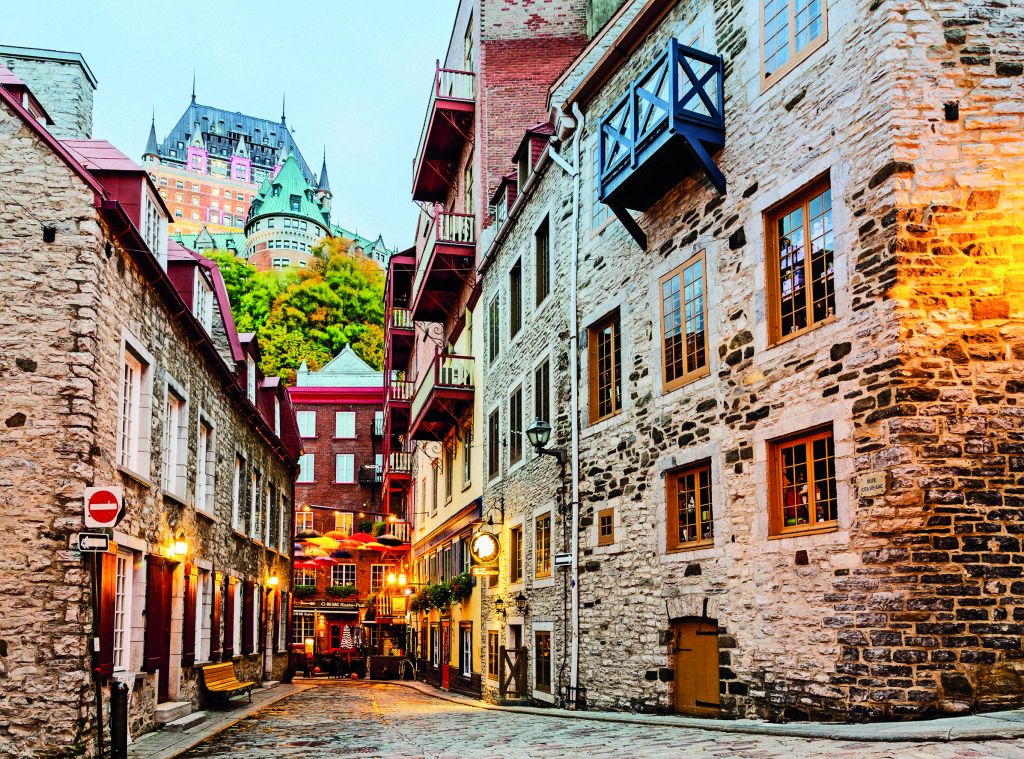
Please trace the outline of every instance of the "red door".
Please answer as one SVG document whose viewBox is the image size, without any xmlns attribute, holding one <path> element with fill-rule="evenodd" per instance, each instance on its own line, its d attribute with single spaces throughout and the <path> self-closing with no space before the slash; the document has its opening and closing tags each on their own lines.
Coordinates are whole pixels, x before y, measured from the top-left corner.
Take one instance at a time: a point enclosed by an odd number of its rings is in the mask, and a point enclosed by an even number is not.
<svg viewBox="0 0 1024 759">
<path fill-rule="evenodd" d="M 144 670 L 150 672 L 158 672 L 157 702 L 161 703 L 169 700 L 169 674 L 172 584 L 175 564 L 159 556 L 151 555 L 147 558 L 147 579 L 145 615 L 146 619 L 146 628 L 144 646 Z"/>
<path fill-rule="evenodd" d="M 448 690 L 450 683 L 450 624 L 448 620 L 443 620 L 441 624 L 441 656 L 440 660 L 441 674 L 441 688 Z"/>
</svg>

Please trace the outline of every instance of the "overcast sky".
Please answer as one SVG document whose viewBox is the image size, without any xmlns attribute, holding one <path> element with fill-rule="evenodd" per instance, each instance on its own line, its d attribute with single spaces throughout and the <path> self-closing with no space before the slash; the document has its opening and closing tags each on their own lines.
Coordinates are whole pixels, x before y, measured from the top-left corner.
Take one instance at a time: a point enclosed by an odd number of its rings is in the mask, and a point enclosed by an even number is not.
<svg viewBox="0 0 1024 759">
<path fill-rule="evenodd" d="M 94 136 L 109 140 L 134 159 L 140 160 L 154 107 L 158 137 L 162 140 L 189 104 L 194 68 L 198 103 L 274 120 L 280 117 L 282 92 L 287 94 L 287 121 L 307 162 L 318 172 L 322 149 L 326 146 L 335 222 L 372 239 L 380 231 L 389 247 L 404 248 L 413 241 L 416 212 L 411 200 L 411 162 L 419 137 L 436 61 L 446 50 L 458 0 L 352 0 L 204 2 L 200 0 L 0 0 L 0 43 L 81 52 L 99 81 L 95 97 Z"/>
</svg>

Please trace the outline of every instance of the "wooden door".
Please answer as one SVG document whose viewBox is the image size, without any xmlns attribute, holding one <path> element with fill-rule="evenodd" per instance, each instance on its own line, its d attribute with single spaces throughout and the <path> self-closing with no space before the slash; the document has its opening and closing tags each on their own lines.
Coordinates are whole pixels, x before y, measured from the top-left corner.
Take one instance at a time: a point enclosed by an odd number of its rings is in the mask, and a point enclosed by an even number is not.
<svg viewBox="0 0 1024 759">
<path fill-rule="evenodd" d="M 444 619 L 441 624 L 441 655 L 440 659 L 441 679 L 441 687 L 447 690 L 450 686 L 450 671 L 449 667 L 450 663 L 450 622 Z"/>
<path fill-rule="evenodd" d="M 718 633 L 717 621 L 702 620 L 698 621 L 682 621 L 674 623 L 675 708 L 677 712 L 702 716 L 718 716 L 719 710 Z"/>
<path fill-rule="evenodd" d="M 146 631 L 144 645 L 144 667 L 145 671 L 158 673 L 157 698 L 158 703 L 169 701 L 169 679 L 172 589 L 174 564 L 159 556 L 151 555 L 147 559 L 147 579 L 145 615 L 146 619 Z"/>
</svg>

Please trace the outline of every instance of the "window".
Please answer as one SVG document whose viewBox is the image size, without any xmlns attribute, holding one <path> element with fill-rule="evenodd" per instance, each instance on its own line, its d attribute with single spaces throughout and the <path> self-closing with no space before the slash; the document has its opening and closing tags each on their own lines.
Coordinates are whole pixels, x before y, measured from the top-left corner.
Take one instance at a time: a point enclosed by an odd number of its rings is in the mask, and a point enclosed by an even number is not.
<svg viewBox="0 0 1024 759">
<path fill-rule="evenodd" d="M 352 512 L 335 512 L 335 530 L 339 531 L 347 535 L 352 535 L 354 519 Z"/>
<path fill-rule="evenodd" d="M 274 414 L 273 418 L 275 435 L 280 436 L 281 432 L 281 428 L 280 424 L 281 420 L 281 412 L 280 399 L 276 396 L 274 399 Z"/>
<path fill-rule="evenodd" d="M 233 650 L 236 656 L 241 652 L 240 641 L 241 634 L 242 594 L 243 582 L 232 579 L 231 584 L 233 588 L 234 599 L 233 610 Z"/>
<path fill-rule="evenodd" d="M 149 430 L 144 417 L 146 394 L 146 389 L 149 367 L 138 357 L 126 349 L 123 360 L 122 373 L 122 387 L 119 444 L 120 442 L 119 465 L 135 472 L 145 474 L 144 469 L 148 469 L 147 442 Z"/>
<path fill-rule="evenodd" d="M 462 624 L 459 629 L 460 655 L 460 674 L 467 678 L 471 676 L 472 672 L 472 629 L 471 625 Z"/>
<path fill-rule="evenodd" d="M 131 608 L 133 587 L 133 554 L 124 552 L 118 552 L 115 569 L 116 575 L 115 590 L 113 661 L 115 670 L 124 670 L 129 669 L 131 634 Z"/>
<path fill-rule="evenodd" d="M 208 661 L 210 657 L 210 611 L 212 593 L 210 584 L 212 575 L 210 571 L 199 569 L 195 578 L 196 588 L 195 597 L 195 662 L 202 662 Z"/>
<path fill-rule="evenodd" d="M 831 318 L 835 311 L 834 272 L 834 249 L 830 187 L 827 181 L 812 186 L 765 215 L 766 236 L 768 244 L 769 324 L 771 342 L 777 342 L 802 333 Z"/>
<path fill-rule="evenodd" d="M 462 477 L 463 485 L 467 485 L 471 482 L 472 476 L 472 456 L 473 434 L 472 426 L 468 425 L 463 432 L 462 448 L 463 452 L 462 465 Z"/>
<path fill-rule="evenodd" d="M 550 238 L 549 221 L 546 217 L 534 233 L 535 249 L 535 305 L 540 305 L 550 292 Z"/>
<path fill-rule="evenodd" d="M 312 531 L 314 528 L 313 511 L 300 511 L 295 514 L 296 528 L 296 533 L 307 531 Z"/>
<path fill-rule="evenodd" d="M 431 513 L 436 514 L 438 506 L 438 495 L 439 485 L 438 466 L 431 466 Z"/>
<path fill-rule="evenodd" d="M 336 412 L 335 427 L 335 438 L 356 438 L 355 427 L 355 412 Z"/>
<path fill-rule="evenodd" d="M 252 356 L 247 356 L 246 361 L 247 396 L 251 403 L 255 403 L 256 397 L 256 387 L 257 377 L 256 362 Z"/>
<path fill-rule="evenodd" d="M 346 585 L 356 587 L 356 565 L 353 563 L 335 565 L 331 569 L 331 585 L 338 586 Z"/>
<path fill-rule="evenodd" d="M 618 413 L 621 409 L 621 343 L 619 315 L 616 313 L 588 329 L 590 412 L 590 422 L 594 423 Z"/>
<path fill-rule="evenodd" d="M 551 693 L 551 631 L 534 630 L 535 642 L 534 651 L 535 673 L 534 688 L 547 693 Z"/>
<path fill-rule="evenodd" d="M 308 569 L 298 569 L 295 574 L 295 586 L 312 587 L 316 587 L 316 571 Z"/>
<path fill-rule="evenodd" d="M 390 564 L 373 564 L 371 567 L 371 574 L 370 578 L 371 582 L 370 592 L 375 593 L 384 588 L 386 583 L 386 578 L 388 574 L 395 571 L 395 566 Z"/>
<path fill-rule="evenodd" d="M 711 477 L 710 466 L 706 463 L 698 466 L 670 472 L 666 476 L 667 505 L 668 509 L 666 524 L 667 543 L 666 547 L 669 551 L 713 544 L 713 513 L 710 481 Z"/>
<path fill-rule="evenodd" d="M 763 88 L 769 86 L 802 61 L 823 43 L 827 37 L 825 0 L 761 0 Z"/>
<path fill-rule="evenodd" d="M 293 616 L 293 643 L 296 644 L 304 645 L 306 638 L 315 638 L 314 618 L 313 612 L 295 612 Z"/>
<path fill-rule="evenodd" d="M 488 476 L 491 480 L 500 474 L 500 423 L 499 410 L 495 409 L 488 417 Z"/>
<path fill-rule="evenodd" d="M 212 427 L 201 419 L 198 429 L 196 474 L 196 488 L 195 503 L 197 509 L 211 513 L 214 509 L 214 477 L 216 463 L 214 445 L 214 433 Z"/>
<path fill-rule="evenodd" d="M 186 417 L 184 400 L 167 385 L 166 392 L 162 457 L 162 488 L 166 491 L 178 495 L 182 493 L 185 478 L 184 474 L 187 451 L 183 438 L 183 434 Z"/>
<path fill-rule="evenodd" d="M 705 257 L 702 251 L 660 279 L 660 292 L 662 331 L 663 389 L 669 391 L 708 373 L 706 345 L 706 298 Z"/>
<path fill-rule="evenodd" d="M 336 454 L 336 467 L 335 482 L 340 483 L 349 484 L 355 482 L 354 469 L 354 454 Z"/>
<path fill-rule="evenodd" d="M 313 483 L 315 480 L 314 474 L 315 458 L 314 454 L 303 454 L 299 460 L 299 473 L 297 483 Z"/>
<path fill-rule="evenodd" d="M 834 442 L 832 430 L 830 426 L 769 443 L 769 482 L 770 534 L 777 535 L 835 528 L 838 522 Z"/>
<path fill-rule="evenodd" d="M 519 258 L 511 268 L 509 274 L 509 293 L 510 303 L 509 308 L 510 340 L 514 338 L 519 332 L 522 326 L 522 260 Z"/>
<path fill-rule="evenodd" d="M 488 356 L 490 362 L 494 362 L 497 358 L 500 352 L 500 323 L 499 298 L 496 294 L 488 306 Z"/>
<path fill-rule="evenodd" d="M 546 360 L 534 369 L 534 417 L 551 423 L 550 412 L 550 360 Z"/>
<path fill-rule="evenodd" d="M 453 493 L 453 481 L 455 453 L 455 445 L 453 440 L 451 445 L 444 446 L 444 473 L 445 495 L 446 501 L 450 501 Z"/>
<path fill-rule="evenodd" d="M 522 459 L 523 451 L 523 420 L 522 387 L 520 386 L 510 395 L 509 408 L 509 464 L 514 464 Z"/>
<path fill-rule="evenodd" d="M 305 438 L 312 438 L 316 437 L 316 411 L 297 411 L 296 416 L 300 437 Z"/>
<path fill-rule="evenodd" d="M 249 533 L 252 538 L 258 538 L 260 534 L 260 527 L 262 515 L 261 502 L 261 490 L 262 477 L 261 473 L 253 467 L 250 474 L 250 503 L 249 526 Z"/>
<path fill-rule="evenodd" d="M 535 519 L 535 577 L 540 578 L 546 578 L 551 576 L 551 533 L 552 519 L 551 514 L 547 513 Z"/>
<path fill-rule="evenodd" d="M 463 181 L 464 213 L 469 214 L 474 214 L 474 196 L 473 157 L 472 152 L 468 158 L 464 170 Z"/>
<path fill-rule="evenodd" d="M 523 562 L 522 541 L 522 537 L 523 533 L 522 526 L 515 526 L 510 529 L 509 554 L 509 582 L 514 584 L 522 581 L 523 574 L 522 569 Z"/>
<path fill-rule="evenodd" d="M 611 545 L 615 542 L 614 527 L 614 512 L 613 508 L 606 508 L 598 511 L 597 518 L 598 537 L 597 544 L 599 546 Z"/>
<path fill-rule="evenodd" d="M 440 650 L 439 629 L 436 624 L 431 626 L 430 631 L 430 643 L 431 663 L 434 668 L 438 668 L 440 664 Z"/>
<path fill-rule="evenodd" d="M 176 181 L 175 186 L 178 189 L 183 189 L 184 185 L 182 181 Z M 180 145 L 179 143 L 179 147 L 183 147 Z"/>
<path fill-rule="evenodd" d="M 600 201 L 600 189 L 599 185 L 600 169 L 600 153 L 599 146 L 595 145 L 592 155 L 591 210 L 591 227 L 595 233 L 604 227 L 610 218 L 610 213 L 608 207 Z"/>
<path fill-rule="evenodd" d="M 474 71 L 473 58 L 473 15 L 471 11 L 464 34 L 463 69 L 466 71 Z"/>
<path fill-rule="evenodd" d="M 499 634 L 497 630 L 489 630 L 487 634 L 487 646 L 488 654 L 487 673 L 490 678 L 497 679 L 499 672 L 499 658 L 500 654 L 499 641 Z"/>
<path fill-rule="evenodd" d="M 193 312 L 196 317 L 204 327 L 208 333 L 212 330 L 213 291 L 207 283 L 203 275 L 197 270 L 194 275 Z"/>
<path fill-rule="evenodd" d="M 240 456 L 236 454 L 234 463 L 232 493 L 232 501 L 231 524 L 232 528 L 237 530 L 240 525 L 240 518 L 242 494 L 242 485 L 244 473 L 244 459 Z"/>
<path fill-rule="evenodd" d="M 290 195 L 290 207 L 291 211 L 296 213 L 300 211 L 301 203 L 301 196 L 297 195 Z"/>
</svg>

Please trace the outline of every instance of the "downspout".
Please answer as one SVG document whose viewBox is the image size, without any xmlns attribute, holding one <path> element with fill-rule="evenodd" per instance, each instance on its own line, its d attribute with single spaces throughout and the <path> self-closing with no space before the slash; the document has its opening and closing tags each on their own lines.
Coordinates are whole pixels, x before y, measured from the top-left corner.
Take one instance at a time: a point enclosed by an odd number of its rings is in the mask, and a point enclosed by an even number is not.
<svg viewBox="0 0 1024 759">
<path fill-rule="evenodd" d="M 580 223 L 581 159 L 581 143 L 585 118 L 575 100 L 572 105 L 572 112 L 576 122 L 574 140 L 574 163 L 575 169 L 572 210 L 573 220 L 573 231 L 569 289 L 570 293 L 570 323 L 569 358 L 571 377 L 571 440 L 570 461 L 572 476 L 572 563 L 571 567 L 572 613 L 572 651 L 570 673 L 571 693 L 577 698 L 579 670 L 579 502 L 579 339 L 577 293 L 577 273 L 579 253 Z"/>
</svg>

